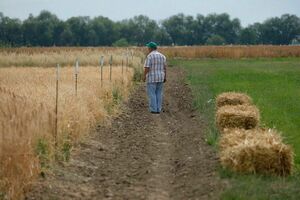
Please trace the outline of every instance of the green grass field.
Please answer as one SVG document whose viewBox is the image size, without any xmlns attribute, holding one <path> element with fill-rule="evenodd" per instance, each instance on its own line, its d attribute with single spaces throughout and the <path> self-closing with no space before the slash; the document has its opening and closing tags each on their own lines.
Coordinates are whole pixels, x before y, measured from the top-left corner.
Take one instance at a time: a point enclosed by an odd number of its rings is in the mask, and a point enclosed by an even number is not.
<svg viewBox="0 0 300 200">
<path fill-rule="evenodd" d="M 183 67 L 187 72 L 187 81 L 190 85 L 193 91 L 194 97 L 194 104 L 206 118 L 208 123 L 207 136 L 207 142 L 212 145 L 217 145 L 218 133 L 215 127 L 214 120 L 215 109 L 214 100 L 218 94 L 227 91 L 245 92 L 253 98 L 255 104 L 260 109 L 262 126 L 271 128 L 275 128 L 281 132 L 285 142 L 292 146 L 296 154 L 295 158 L 296 168 L 294 175 L 287 178 L 265 177 L 257 175 L 240 175 L 232 173 L 228 171 L 220 170 L 220 176 L 231 181 L 231 186 L 223 194 L 222 199 L 300 199 L 300 96 L 300 58 L 278 58 L 274 59 L 243 59 L 239 60 L 221 59 L 179 60 L 172 60 L 170 64 Z"/>
</svg>

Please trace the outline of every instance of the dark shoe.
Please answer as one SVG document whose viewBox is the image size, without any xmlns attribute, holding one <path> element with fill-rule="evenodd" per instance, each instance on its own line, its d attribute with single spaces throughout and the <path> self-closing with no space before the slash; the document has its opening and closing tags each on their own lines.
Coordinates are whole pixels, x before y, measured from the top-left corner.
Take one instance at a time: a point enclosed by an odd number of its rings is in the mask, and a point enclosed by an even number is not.
<svg viewBox="0 0 300 200">
<path fill-rule="evenodd" d="M 152 114 L 160 114 L 160 112 L 157 112 L 151 111 Z"/>
</svg>

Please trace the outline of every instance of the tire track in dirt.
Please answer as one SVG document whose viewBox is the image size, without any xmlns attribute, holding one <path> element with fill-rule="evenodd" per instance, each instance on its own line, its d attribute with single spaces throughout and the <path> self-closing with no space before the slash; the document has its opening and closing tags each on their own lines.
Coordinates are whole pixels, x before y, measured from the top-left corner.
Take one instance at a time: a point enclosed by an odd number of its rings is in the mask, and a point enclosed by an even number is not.
<svg viewBox="0 0 300 200">
<path fill-rule="evenodd" d="M 159 115 L 150 114 L 147 110 L 146 88 L 142 85 L 137 88 L 126 105 L 122 114 L 113 121 L 111 126 L 98 126 L 96 132 L 83 142 L 79 146 L 73 154 L 71 161 L 63 166 L 55 166 L 52 174 L 43 179 L 39 180 L 34 186 L 32 191 L 27 194 L 26 199 L 150 199 L 218 199 L 224 184 L 216 176 L 217 158 L 214 151 L 205 143 L 204 138 L 205 123 L 201 118 L 192 108 L 192 102 L 191 91 L 184 82 L 184 72 L 178 68 L 169 68 L 168 81 L 165 85 L 164 98 L 164 112 Z"/>
</svg>

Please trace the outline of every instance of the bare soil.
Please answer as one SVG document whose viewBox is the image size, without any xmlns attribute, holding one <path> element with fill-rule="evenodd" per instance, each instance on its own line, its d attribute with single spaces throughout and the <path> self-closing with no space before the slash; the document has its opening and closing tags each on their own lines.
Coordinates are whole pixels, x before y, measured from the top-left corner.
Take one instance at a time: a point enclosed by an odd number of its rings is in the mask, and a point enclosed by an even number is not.
<svg viewBox="0 0 300 200">
<path fill-rule="evenodd" d="M 67 164 L 54 167 L 52 176 L 47 174 L 45 178 L 40 178 L 31 191 L 27 194 L 26 199 L 146 199 L 218 199 L 224 185 L 218 177 L 216 170 L 218 163 L 215 151 L 206 144 L 204 137 L 206 126 L 200 114 L 192 108 L 192 98 L 190 89 L 184 82 L 184 73 L 180 68 L 173 67 L 168 70 L 168 81 L 165 85 L 164 92 L 164 112 L 158 115 L 149 113 L 145 85 L 141 84 L 133 93 L 124 107 L 122 114 L 114 119 L 111 126 L 98 126 L 96 132 L 78 146 L 72 155 L 71 159 Z"/>
</svg>

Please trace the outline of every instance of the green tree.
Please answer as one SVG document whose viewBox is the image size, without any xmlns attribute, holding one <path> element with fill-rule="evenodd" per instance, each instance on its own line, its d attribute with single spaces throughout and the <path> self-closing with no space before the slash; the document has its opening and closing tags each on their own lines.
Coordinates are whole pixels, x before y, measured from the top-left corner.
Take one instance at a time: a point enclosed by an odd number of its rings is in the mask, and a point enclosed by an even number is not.
<svg viewBox="0 0 300 200">
<path fill-rule="evenodd" d="M 60 21 L 57 17 L 56 15 L 52 14 L 48 11 L 41 11 L 39 15 L 35 18 L 31 13 L 29 16 L 23 23 L 23 29 L 24 43 L 28 45 L 39 46 L 51 46 L 55 44 L 55 43 L 59 34 L 59 29 L 55 30 L 56 27 L 59 26 Z M 62 31 L 62 27 L 60 31 Z"/>
<path fill-rule="evenodd" d="M 62 46 L 72 46 L 75 42 L 73 40 L 74 36 L 73 38 L 73 34 L 69 26 L 67 25 L 64 29 L 62 33 L 60 35 L 58 44 Z"/>
<path fill-rule="evenodd" d="M 125 47 L 129 46 L 129 45 L 128 41 L 124 38 L 122 38 L 113 43 L 113 46 L 116 47 Z"/>
<path fill-rule="evenodd" d="M 0 15 L 0 43 L 4 44 L 2 45 L 17 46 L 22 45 L 23 39 L 22 28 L 22 24 L 20 20 L 18 19 L 10 19 L 9 17 L 5 17 L 1 12 Z"/>
<path fill-rule="evenodd" d="M 263 44 L 279 44 L 280 38 L 279 40 L 280 28 L 280 18 L 277 17 L 266 20 L 261 26 L 261 40 Z"/>
<path fill-rule="evenodd" d="M 36 21 L 37 19 L 37 27 L 36 27 L 38 42 L 41 46 L 50 46 L 54 45 L 54 30 L 55 26 L 59 23 L 59 20 L 56 15 L 53 14 L 48 11 L 41 11 L 41 13 L 37 16 Z"/>
<path fill-rule="evenodd" d="M 240 44 L 247 44 L 245 45 L 252 44 L 250 45 L 258 44 L 259 39 L 258 36 L 259 36 L 255 29 L 250 26 L 249 27 L 242 29 L 240 35 Z"/>
<path fill-rule="evenodd" d="M 209 45 L 223 45 L 225 44 L 225 40 L 222 36 L 218 35 L 214 35 L 214 34 L 212 35 L 207 39 L 206 44 Z"/>
<path fill-rule="evenodd" d="M 299 18 L 295 15 L 294 15 L 285 14 L 281 16 L 282 31 L 280 35 L 280 43 L 285 44 L 289 44 L 293 41 L 292 40 L 300 36 L 300 18 Z"/>
<path fill-rule="evenodd" d="M 114 22 L 109 19 L 105 17 L 99 16 L 90 21 L 88 28 L 89 34 L 87 35 L 91 38 L 89 38 L 90 45 L 95 46 L 100 46 L 98 45 L 105 46 L 109 46 L 118 38 L 117 35 L 116 30 L 117 30 L 115 25 Z"/>
<path fill-rule="evenodd" d="M 130 44 L 134 44 L 142 46 L 146 43 L 150 41 L 154 41 L 156 39 L 155 37 L 159 35 L 159 31 L 160 29 L 157 23 L 146 16 L 142 15 L 140 15 L 132 18 L 128 20 L 124 20 L 119 23 L 120 27 L 120 33 L 121 37 L 126 38 Z"/>
<path fill-rule="evenodd" d="M 156 32 L 155 32 L 153 41 L 156 41 L 158 44 L 163 45 L 170 45 L 172 44 L 172 40 L 169 34 L 164 28 L 165 27 L 159 27 L 159 30 L 158 28 Z"/>
<path fill-rule="evenodd" d="M 37 46 L 39 45 L 37 35 L 37 25 L 38 27 L 37 21 L 31 13 L 28 18 L 23 22 L 23 27 L 22 25 L 23 30 L 23 34 L 24 44 L 28 46 Z"/>
<path fill-rule="evenodd" d="M 90 20 L 90 18 L 88 17 L 83 17 L 79 16 L 81 17 L 72 17 L 66 21 L 67 25 L 69 26 L 70 30 L 72 33 L 72 37 L 71 41 L 72 41 L 71 45 L 76 46 L 86 46 L 87 44 L 87 38 L 86 34 L 88 29 L 88 24 Z"/>
<path fill-rule="evenodd" d="M 171 37 L 173 45 L 174 44 L 178 45 L 182 45 L 191 44 L 191 41 L 193 41 L 194 35 L 193 37 L 194 30 L 190 28 L 193 27 L 187 24 L 189 23 L 193 23 L 193 17 L 191 16 L 187 16 L 187 18 L 184 14 L 180 13 L 180 14 L 172 16 L 165 20 L 164 20 L 162 24 L 165 29 L 169 34 Z M 190 38 L 189 40 L 187 39 Z"/>
<path fill-rule="evenodd" d="M 204 18 L 203 22 L 204 30 L 204 40 L 208 40 L 212 35 L 218 35 L 222 37 L 225 41 L 225 43 L 230 44 L 234 44 L 238 43 L 238 40 L 241 28 L 240 21 L 237 19 L 230 20 L 230 16 L 228 14 L 224 13 L 219 15 L 215 14 L 211 14 Z"/>
<path fill-rule="evenodd" d="M 277 17 L 271 18 L 265 21 L 261 26 L 261 37 L 262 43 L 267 44 L 274 44 L 278 45 L 283 44 L 290 44 L 295 37 L 300 34 L 300 20 L 297 16 L 293 15 L 286 14 L 279 17 L 281 18 Z"/>
<path fill-rule="evenodd" d="M 229 15 L 225 13 L 221 14 L 211 14 L 204 16 L 199 14 L 195 17 L 187 15 L 181 13 L 170 17 L 159 23 L 144 15 L 140 15 L 123 21 L 115 22 L 105 17 L 100 16 L 92 19 L 84 16 L 76 17 L 72 17 L 65 21 L 58 19 L 56 15 L 44 10 L 35 18 L 31 13 L 27 19 L 23 21 L 6 17 L 0 12 L 0 45 L 15 46 L 25 45 L 32 46 L 50 46 L 54 45 L 63 46 L 96 46 L 127 45 L 143 45 L 150 41 L 155 41 L 161 45 L 169 45 L 173 44 L 180 45 L 193 45 L 212 44 L 216 45 L 225 44 L 276 44 L 274 45 L 295 43 L 299 40 L 300 34 L 300 19 L 295 15 L 285 14 L 280 17 L 276 17 L 268 19 L 262 23 L 255 23 L 244 28 L 241 27 L 239 19 L 231 19 Z"/>
<path fill-rule="evenodd" d="M 63 42 L 61 36 L 62 38 L 62 35 L 68 28 L 65 22 L 58 20 L 60 21 L 58 21 L 54 24 L 53 31 L 53 41 L 54 45 L 61 46 L 65 46 L 65 45 L 67 46 L 68 44 Z"/>
<path fill-rule="evenodd" d="M 206 40 L 205 42 L 204 32 L 205 34 L 204 23 L 205 17 L 202 15 L 198 14 L 195 20 L 194 25 L 195 29 L 194 34 L 195 39 L 194 44 L 200 45 L 201 44 L 205 44 Z"/>
</svg>

